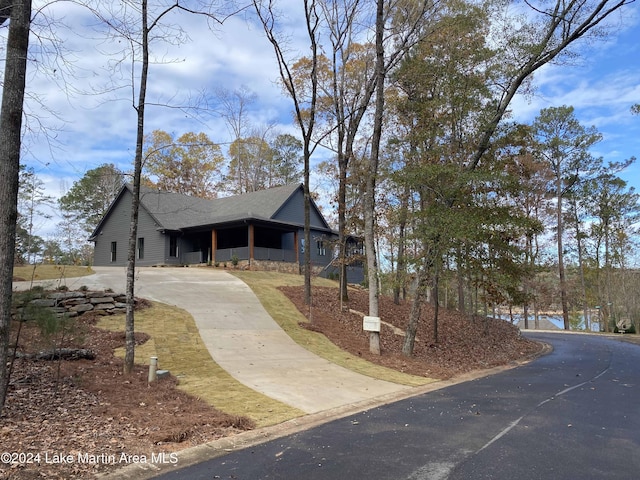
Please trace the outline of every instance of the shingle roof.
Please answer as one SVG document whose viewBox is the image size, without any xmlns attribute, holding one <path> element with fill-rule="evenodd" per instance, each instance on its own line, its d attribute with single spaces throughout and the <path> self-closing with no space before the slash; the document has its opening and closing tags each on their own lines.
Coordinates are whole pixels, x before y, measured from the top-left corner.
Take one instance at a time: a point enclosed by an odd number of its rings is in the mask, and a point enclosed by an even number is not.
<svg viewBox="0 0 640 480">
<path fill-rule="evenodd" d="M 161 227 L 170 230 L 176 230 L 193 227 L 216 224 L 249 218 L 270 220 L 285 203 L 301 187 L 298 183 L 240 195 L 209 200 L 180 194 L 161 191 L 146 187 L 141 187 L 140 201 L 143 206 L 155 219 Z"/>
</svg>

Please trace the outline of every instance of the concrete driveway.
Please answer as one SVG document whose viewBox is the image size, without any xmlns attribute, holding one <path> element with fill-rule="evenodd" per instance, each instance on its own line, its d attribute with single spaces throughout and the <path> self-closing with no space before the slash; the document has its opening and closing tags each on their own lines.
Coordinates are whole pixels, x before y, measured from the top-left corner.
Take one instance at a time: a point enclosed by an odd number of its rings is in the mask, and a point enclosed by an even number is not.
<svg viewBox="0 0 640 480">
<path fill-rule="evenodd" d="M 413 390 L 409 387 L 375 379 L 355 373 L 319 357 L 299 346 L 273 320 L 247 285 L 232 275 L 221 270 L 193 268 L 149 268 L 137 268 L 136 285 L 136 296 L 176 306 L 189 312 L 194 318 L 203 341 L 214 360 L 240 382 L 257 391 L 308 413 L 313 413 L 354 404 L 384 396 L 393 396 Z M 67 286 L 72 289 L 85 285 L 91 289 L 111 288 L 118 293 L 125 291 L 125 269 L 120 267 L 94 267 L 96 274 L 86 277 L 66 280 Z"/>
</svg>

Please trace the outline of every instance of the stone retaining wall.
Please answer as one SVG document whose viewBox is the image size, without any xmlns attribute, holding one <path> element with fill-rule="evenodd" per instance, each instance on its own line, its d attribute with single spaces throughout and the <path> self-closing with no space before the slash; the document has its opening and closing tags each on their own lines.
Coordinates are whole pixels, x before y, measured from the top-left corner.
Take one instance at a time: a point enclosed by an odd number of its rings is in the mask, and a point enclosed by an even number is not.
<svg viewBox="0 0 640 480">
<path fill-rule="evenodd" d="M 244 267 L 254 271 L 275 271 L 281 273 L 297 274 L 301 275 L 304 274 L 304 267 L 294 262 L 287 262 L 263 260 L 252 260 L 250 267 L 248 265 Z M 311 268 L 312 275 L 319 275 L 322 271 L 324 267 L 320 265 L 312 265 Z"/>
<path fill-rule="evenodd" d="M 89 312 L 95 315 L 107 315 L 122 314 L 126 313 L 126 295 L 103 291 L 68 291 L 66 292 L 44 292 L 37 294 L 38 298 L 30 299 L 29 304 L 42 306 L 50 308 L 59 315 L 67 314 L 70 317 L 76 317 Z M 23 301 L 22 305 L 18 300 L 15 313 L 18 313 L 25 305 Z"/>
<path fill-rule="evenodd" d="M 275 271 L 281 273 L 300 274 L 300 267 L 297 263 L 262 260 L 252 260 L 251 265 L 251 270 L 264 271 Z"/>
</svg>

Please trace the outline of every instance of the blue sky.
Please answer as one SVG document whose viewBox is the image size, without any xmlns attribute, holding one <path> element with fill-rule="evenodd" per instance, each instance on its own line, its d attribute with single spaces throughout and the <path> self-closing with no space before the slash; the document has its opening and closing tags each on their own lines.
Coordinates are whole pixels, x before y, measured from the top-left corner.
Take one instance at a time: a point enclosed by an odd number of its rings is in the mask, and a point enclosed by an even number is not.
<svg viewBox="0 0 640 480">
<path fill-rule="evenodd" d="M 640 160 L 640 116 L 631 115 L 630 107 L 640 99 L 640 7 L 634 3 L 626 11 L 622 18 L 614 17 L 614 22 L 621 30 L 606 40 L 580 45 L 581 58 L 577 59 L 573 65 L 546 65 L 534 77 L 536 92 L 531 98 L 519 97 L 512 105 L 515 119 L 529 124 L 542 108 L 569 105 L 575 107 L 575 115 L 583 125 L 596 127 L 604 139 L 591 150 L 594 155 L 603 157 L 605 161 L 619 161 L 635 156 Z M 620 175 L 640 192 L 640 164 L 635 164 Z"/>
<path fill-rule="evenodd" d="M 111 161 L 124 170 L 131 169 L 135 144 L 135 114 L 125 77 L 118 88 L 105 93 L 116 69 L 114 61 L 105 56 L 105 52 L 116 53 L 122 45 L 114 41 L 100 42 L 89 26 L 95 22 L 86 12 L 71 3 L 53 3 L 49 10 L 58 20 L 72 28 L 54 27 L 64 56 L 54 57 L 49 44 L 33 42 L 35 62 L 30 63 L 27 134 L 25 138 L 24 163 L 33 167 L 51 195 L 57 197 L 88 170 Z M 619 32 L 605 40 L 590 44 L 580 43 L 581 58 L 572 65 L 547 65 L 537 73 L 534 79 L 536 90 L 532 96 L 518 97 L 512 106 L 514 120 L 530 123 L 542 108 L 572 104 L 580 121 L 587 126 L 595 125 L 605 138 L 592 150 L 595 155 L 614 161 L 640 155 L 640 116 L 631 116 L 630 105 L 640 102 L 640 7 L 633 3 L 616 22 L 621 21 Z M 278 74 L 272 48 L 259 28 L 250 26 L 241 16 L 232 18 L 212 33 L 206 21 L 182 15 L 168 19 L 185 25 L 190 41 L 179 45 L 155 44 L 152 51 L 166 63 L 151 65 L 148 100 L 159 103 L 184 104 L 204 91 L 212 91 L 220 87 L 232 90 L 244 85 L 258 96 L 250 109 L 251 122 L 258 127 L 275 123 L 278 132 L 297 134 L 299 130 L 290 122 L 292 106 L 277 84 Z M 231 137 L 223 120 L 213 115 L 197 120 L 178 109 L 152 106 L 147 109 L 146 131 L 161 129 L 178 134 L 204 131 L 214 142 L 227 143 Z M 291 50 L 306 48 L 299 0 L 287 0 L 282 3 L 288 22 L 285 29 L 291 34 Z M 622 174 L 623 178 L 640 190 L 640 165 L 634 165 Z M 45 128 L 52 141 L 48 141 L 41 127 Z"/>
</svg>

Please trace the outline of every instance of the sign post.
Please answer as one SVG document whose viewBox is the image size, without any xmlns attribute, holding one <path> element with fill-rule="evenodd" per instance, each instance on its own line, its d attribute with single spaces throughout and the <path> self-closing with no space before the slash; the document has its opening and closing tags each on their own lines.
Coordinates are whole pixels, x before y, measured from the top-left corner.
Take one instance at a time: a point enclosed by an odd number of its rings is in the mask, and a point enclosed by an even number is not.
<svg viewBox="0 0 640 480">
<path fill-rule="evenodd" d="M 377 355 L 380 355 L 380 339 L 381 321 L 380 317 L 366 316 L 363 319 L 363 330 L 370 332 L 370 352 Z"/>
</svg>

